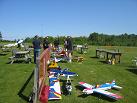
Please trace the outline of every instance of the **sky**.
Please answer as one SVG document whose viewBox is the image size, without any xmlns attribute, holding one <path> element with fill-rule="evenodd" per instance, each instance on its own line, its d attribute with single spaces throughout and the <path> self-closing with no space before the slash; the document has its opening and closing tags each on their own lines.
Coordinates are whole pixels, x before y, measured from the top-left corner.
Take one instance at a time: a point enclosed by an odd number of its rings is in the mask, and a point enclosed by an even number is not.
<svg viewBox="0 0 137 103">
<path fill-rule="evenodd" d="M 35 35 L 44 36 L 42 37 L 49 36 L 58 36 L 56 35 L 63 36 L 67 35 L 74 36 L 86 36 L 88 37 L 92 32 L 96 32 L 101 33 L 112 35 L 112 34 L 117 35 L 124 33 L 133 34 L 131 33 L 137 34 L 137 0 L 0 0 L 0 32 L 2 33 L 3 39 L 13 40 L 16 39 L 23 39 L 27 37 L 34 37 Z"/>
</svg>

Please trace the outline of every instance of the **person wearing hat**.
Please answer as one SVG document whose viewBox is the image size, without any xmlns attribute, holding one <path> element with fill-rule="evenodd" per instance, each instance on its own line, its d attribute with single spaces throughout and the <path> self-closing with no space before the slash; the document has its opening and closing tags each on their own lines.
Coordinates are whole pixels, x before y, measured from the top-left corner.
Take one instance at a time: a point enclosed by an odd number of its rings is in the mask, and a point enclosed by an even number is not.
<svg viewBox="0 0 137 103">
<path fill-rule="evenodd" d="M 34 62 L 36 65 L 36 58 L 40 56 L 40 52 L 41 46 L 40 47 L 41 43 L 39 39 L 38 40 L 38 36 L 37 34 L 34 38 L 33 42 L 32 42 L 34 50 Z"/>
<path fill-rule="evenodd" d="M 50 43 L 49 44 L 48 37 L 48 36 L 44 38 L 43 47 L 44 50 L 48 48 Z"/>
</svg>

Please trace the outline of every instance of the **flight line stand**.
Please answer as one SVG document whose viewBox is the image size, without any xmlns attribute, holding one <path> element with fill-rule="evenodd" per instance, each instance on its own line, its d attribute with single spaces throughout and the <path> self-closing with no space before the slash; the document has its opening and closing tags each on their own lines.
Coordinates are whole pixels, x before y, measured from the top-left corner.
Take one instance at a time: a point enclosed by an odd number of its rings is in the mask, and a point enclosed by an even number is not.
<svg viewBox="0 0 137 103">
<path fill-rule="evenodd" d="M 118 56 L 118 63 L 120 63 L 120 58 L 122 54 L 122 52 L 121 54 L 118 49 L 118 52 L 114 51 L 110 51 L 103 49 L 96 49 L 96 57 L 101 58 L 105 58 L 107 63 L 110 64 L 114 65 L 115 63 L 116 65 L 116 60 L 117 60 L 116 56 Z M 111 56 L 111 57 L 108 56 L 112 55 Z"/>
<path fill-rule="evenodd" d="M 116 56 L 118 56 L 118 63 L 120 63 L 120 61 L 121 53 L 117 52 L 112 52 L 108 51 L 110 52 L 106 52 L 106 60 L 111 60 L 111 64 L 113 65 L 116 64 L 116 60 L 117 60 Z M 109 59 L 109 55 L 111 55 L 111 59 Z"/>
</svg>

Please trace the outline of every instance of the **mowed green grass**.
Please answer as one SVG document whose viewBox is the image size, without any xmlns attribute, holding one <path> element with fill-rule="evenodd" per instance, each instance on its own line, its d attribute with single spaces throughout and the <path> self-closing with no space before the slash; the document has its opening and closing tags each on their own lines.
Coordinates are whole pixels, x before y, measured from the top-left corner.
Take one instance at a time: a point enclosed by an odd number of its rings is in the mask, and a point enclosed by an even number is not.
<svg viewBox="0 0 137 103">
<path fill-rule="evenodd" d="M 33 70 L 35 66 L 34 64 L 18 63 L 8 64 L 9 60 L 8 57 L 12 56 L 10 55 L 12 54 L 7 52 L 7 55 L 3 56 L 4 55 L 0 55 L 0 103 L 27 103 L 23 101 L 25 100 L 20 99 L 17 94 L 18 94 L 19 91 L 26 81 L 32 72 L 32 70 Z M 27 91 L 31 91 L 30 89 Z M 29 94 L 28 92 L 27 94 Z"/>
<path fill-rule="evenodd" d="M 75 72 L 80 76 L 76 77 L 72 77 L 72 84 L 73 88 L 72 95 L 62 95 L 62 99 L 61 100 L 53 101 L 49 101 L 49 103 L 100 103 L 108 103 L 112 102 L 119 103 L 136 103 L 137 101 L 137 94 L 136 96 L 137 90 L 137 68 L 134 63 L 133 65 L 132 58 L 133 60 L 136 55 L 137 57 L 137 48 L 135 47 L 101 47 L 99 48 L 114 49 L 119 49 L 122 53 L 121 59 L 121 63 L 120 64 L 112 65 L 103 63 L 104 59 L 92 58 L 95 57 L 95 49 L 99 47 L 96 46 L 92 46 L 88 49 L 88 53 L 82 55 L 84 58 L 84 62 L 82 63 L 73 62 L 71 63 L 59 63 L 59 65 L 63 68 L 69 68 L 71 72 Z M 31 73 L 35 66 L 34 64 L 27 64 L 23 63 L 19 64 L 15 63 L 16 64 L 6 64 L 8 61 L 8 57 L 12 54 L 9 54 L 5 56 L 0 56 L 0 103 L 27 103 L 20 98 L 19 98 L 17 94 L 19 90 L 27 79 Z M 78 86 L 78 82 L 82 81 L 91 84 L 101 84 L 106 82 L 110 82 L 115 79 L 118 85 L 123 87 L 123 89 L 119 91 L 115 90 L 108 90 L 111 92 L 116 93 L 124 97 L 123 98 L 123 99 L 116 101 L 112 101 L 112 100 L 105 97 L 103 97 L 99 95 L 90 95 L 88 96 L 82 95 L 82 90 L 83 89 Z M 74 52 L 74 55 L 81 55 L 75 52 Z M 64 80 L 67 78 L 60 78 Z M 61 85 L 63 84 L 61 81 Z"/>
</svg>

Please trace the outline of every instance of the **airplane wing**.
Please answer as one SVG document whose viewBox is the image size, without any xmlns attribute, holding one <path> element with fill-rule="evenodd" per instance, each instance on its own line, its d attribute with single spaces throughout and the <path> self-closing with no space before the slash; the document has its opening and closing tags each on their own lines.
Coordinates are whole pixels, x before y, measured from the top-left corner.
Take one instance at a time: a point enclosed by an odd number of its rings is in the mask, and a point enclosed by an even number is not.
<svg viewBox="0 0 137 103">
<path fill-rule="evenodd" d="M 87 83 L 83 82 L 79 82 L 79 85 L 85 88 L 92 88 L 93 86 Z"/>
<path fill-rule="evenodd" d="M 4 45 L 4 47 L 11 47 L 15 45 L 13 44 L 6 44 L 8 45 Z"/>
<path fill-rule="evenodd" d="M 77 76 L 77 74 L 73 72 L 68 72 L 67 69 L 62 70 L 52 69 L 51 68 L 50 72 L 58 73 L 62 76 Z"/>
<path fill-rule="evenodd" d="M 76 76 L 77 74 L 73 72 L 63 71 L 61 72 L 62 76 Z"/>
<path fill-rule="evenodd" d="M 98 93 L 106 96 L 113 99 L 117 100 L 123 98 L 123 97 L 113 93 L 103 90 L 98 89 L 94 89 L 93 91 L 94 93 Z"/>
<path fill-rule="evenodd" d="M 59 73 L 61 73 L 61 71 L 57 69 L 50 69 L 50 72 Z"/>
<path fill-rule="evenodd" d="M 18 43 L 22 43 L 23 41 L 24 40 L 19 40 Z"/>
<path fill-rule="evenodd" d="M 61 92 L 59 80 L 55 77 L 51 77 L 49 80 L 49 85 L 50 85 L 49 89 L 49 93 L 48 100 L 62 99 L 61 98 Z"/>
</svg>

